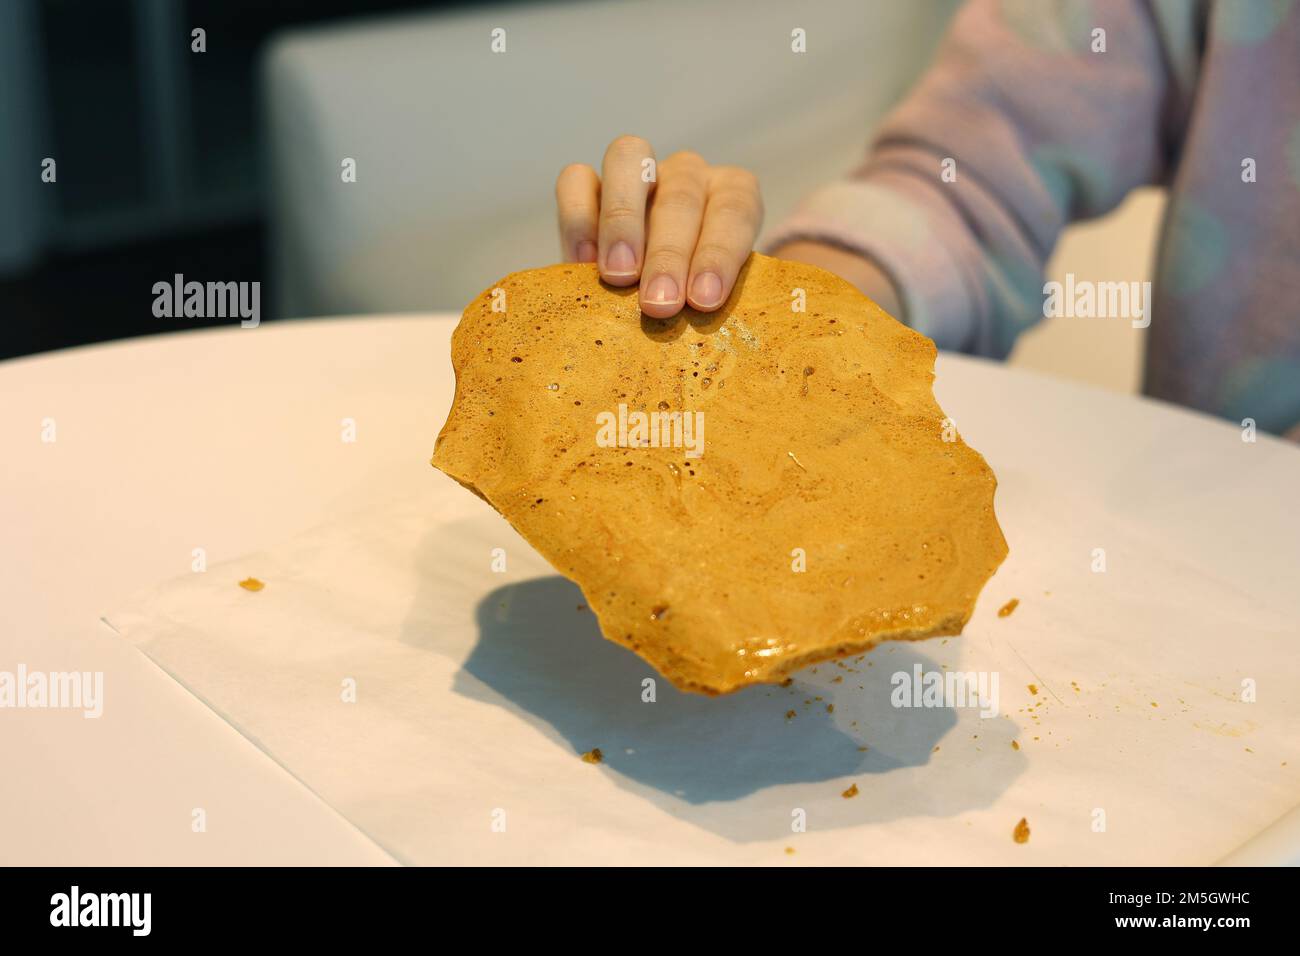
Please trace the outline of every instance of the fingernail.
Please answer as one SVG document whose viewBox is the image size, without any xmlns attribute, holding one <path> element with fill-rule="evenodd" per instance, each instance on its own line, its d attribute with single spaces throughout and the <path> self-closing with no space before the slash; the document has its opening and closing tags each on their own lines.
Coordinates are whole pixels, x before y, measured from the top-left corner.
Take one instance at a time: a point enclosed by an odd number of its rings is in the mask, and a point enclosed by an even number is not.
<svg viewBox="0 0 1300 956">
<path fill-rule="evenodd" d="M 626 241 L 619 241 L 607 251 L 604 273 L 610 276 L 626 276 L 636 274 L 636 263 L 635 256 L 631 247 Z"/>
<path fill-rule="evenodd" d="M 597 246 L 592 240 L 583 240 L 578 244 L 576 256 L 576 261 L 583 263 L 595 262 L 597 257 Z"/>
<path fill-rule="evenodd" d="M 695 304 L 704 307 L 712 307 L 720 303 L 722 295 L 722 285 L 720 277 L 716 274 L 709 272 L 698 274 L 692 285 L 692 297 Z"/>
<path fill-rule="evenodd" d="M 680 295 L 678 285 L 672 277 L 666 274 L 657 276 L 649 285 L 646 290 L 646 302 L 652 304 L 673 304 L 679 301 Z"/>
</svg>

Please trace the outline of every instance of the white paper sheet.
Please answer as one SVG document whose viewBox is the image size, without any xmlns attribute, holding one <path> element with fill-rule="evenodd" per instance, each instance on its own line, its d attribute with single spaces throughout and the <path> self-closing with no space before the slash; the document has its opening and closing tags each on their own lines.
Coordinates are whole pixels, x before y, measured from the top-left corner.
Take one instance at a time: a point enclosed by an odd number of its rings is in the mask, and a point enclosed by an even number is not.
<svg viewBox="0 0 1300 956">
<path fill-rule="evenodd" d="M 556 575 L 488 506 L 437 474 L 424 494 L 354 514 L 269 551 L 172 582 L 108 619 L 116 629 L 397 858 L 408 863 L 768 863 L 1117 864 L 1214 862 L 1256 836 L 1297 804 L 1300 663 L 1290 596 L 1262 603 L 1140 518 L 1169 504 L 1154 488 L 1122 487 L 1124 456 L 1111 463 L 1115 483 L 1097 486 L 1095 474 L 1046 475 L 1040 454 L 1009 439 L 989 457 L 999 472 L 998 511 L 1013 551 L 984 594 L 964 637 L 881 647 L 859 663 L 810 669 L 789 688 L 756 688 L 716 700 L 679 693 L 635 655 L 602 639 L 577 587 Z M 891 674 L 926 669 L 996 672 L 1001 713 L 987 719 L 971 708 L 895 708 L 890 704 Z M 1293 833 L 1263 858 L 1300 860 Z M 1089 568 L 1091 549 L 1104 542 L 1110 566 L 1104 574 Z M 1028 843 L 1014 843 L 1011 831 L 1023 816 L 1031 829 Z M 493 548 L 505 548 L 508 572 L 490 571 Z M 236 586 L 250 574 L 267 584 L 258 594 Z M 578 756 L 596 746 L 606 759 L 594 766 Z M 1013 596 L 1021 605 L 1006 619 L 996 609 Z M 655 680 L 656 701 L 643 701 L 644 680 Z M 1254 681 L 1257 699 L 1243 702 L 1243 681 Z M 1093 495 L 1069 495 L 1071 487 L 1092 482 Z M 348 681 L 355 681 L 355 704 L 343 700 Z M 1205 491 L 1192 475 L 1184 494 Z"/>
</svg>

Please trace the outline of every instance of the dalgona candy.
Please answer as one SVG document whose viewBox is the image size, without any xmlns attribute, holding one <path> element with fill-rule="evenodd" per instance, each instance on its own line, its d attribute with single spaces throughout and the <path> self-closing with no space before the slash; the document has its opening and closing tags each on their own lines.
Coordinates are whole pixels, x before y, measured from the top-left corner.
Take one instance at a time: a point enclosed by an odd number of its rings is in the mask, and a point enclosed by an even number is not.
<svg viewBox="0 0 1300 956">
<path fill-rule="evenodd" d="M 490 503 L 554 568 L 580 586 L 606 638 L 639 654 L 681 689 L 713 694 L 779 681 L 809 664 L 866 652 L 880 642 L 960 634 L 984 585 L 1008 552 L 992 506 L 997 481 L 983 458 L 961 440 L 933 397 L 934 344 L 895 320 L 844 280 L 816 267 L 752 254 L 723 309 L 707 314 L 688 309 L 670 321 L 642 316 L 635 290 L 602 285 L 594 264 L 565 264 L 511 274 L 470 302 L 452 338 L 455 401 L 434 449 L 432 464 Z"/>
</svg>

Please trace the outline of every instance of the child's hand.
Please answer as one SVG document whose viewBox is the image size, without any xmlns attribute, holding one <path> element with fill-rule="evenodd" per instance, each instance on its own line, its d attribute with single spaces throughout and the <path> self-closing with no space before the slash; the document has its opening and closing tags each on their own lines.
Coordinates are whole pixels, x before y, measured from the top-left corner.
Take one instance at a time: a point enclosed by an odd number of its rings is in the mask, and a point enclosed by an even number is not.
<svg viewBox="0 0 1300 956">
<path fill-rule="evenodd" d="M 649 142 L 628 134 L 614 140 L 606 151 L 600 176 L 587 164 L 571 164 L 561 171 L 556 186 L 560 234 L 566 261 L 597 262 L 603 279 L 615 287 L 639 284 L 640 307 L 646 315 L 664 318 L 676 315 L 685 304 L 706 313 L 724 304 L 750 251 L 763 219 L 763 207 L 756 176 L 740 167 L 711 166 L 695 153 L 678 151 L 657 165 Z"/>
</svg>

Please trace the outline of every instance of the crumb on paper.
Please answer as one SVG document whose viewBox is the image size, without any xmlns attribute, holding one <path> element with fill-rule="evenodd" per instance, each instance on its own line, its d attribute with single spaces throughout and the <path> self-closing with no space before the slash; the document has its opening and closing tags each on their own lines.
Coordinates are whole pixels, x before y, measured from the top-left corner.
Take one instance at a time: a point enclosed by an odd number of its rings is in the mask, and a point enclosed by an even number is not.
<svg viewBox="0 0 1300 956">
<path fill-rule="evenodd" d="M 1011 746 L 1013 750 L 1020 750 L 1020 746 L 1017 740 L 1011 740 Z"/>
<path fill-rule="evenodd" d="M 783 851 L 788 855 L 792 855 L 796 852 L 794 847 L 788 846 Z"/>
<path fill-rule="evenodd" d="M 253 592 L 261 591 L 265 586 L 264 582 L 253 577 L 249 577 L 237 583 L 241 588 Z"/>
<path fill-rule="evenodd" d="M 1013 832 L 1013 838 L 1016 843 L 1023 844 L 1028 842 L 1030 834 L 1030 830 L 1026 818 L 1021 818 L 1021 820 L 1017 823 Z"/>
<path fill-rule="evenodd" d="M 1036 684 L 1031 683 L 1026 686 L 1031 694 L 1036 696 L 1038 693 L 1038 688 Z"/>
<path fill-rule="evenodd" d="M 852 798 L 857 796 L 859 792 L 858 786 L 854 782 L 849 788 L 842 792 L 841 796 L 846 799 Z"/>
<path fill-rule="evenodd" d="M 592 764 L 600 764 L 603 760 L 603 754 L 599 747 L 593 749 L 581 755 L 581 759 L 585 762 Z"/>
<path fill-rule="evenodd" d="M 783 680 L 782 680 L 779 686 L 784 687 L 790 687 L 793 683 L 793 678 L 787 677 Z"/>
<path fill-rule="evenodd" d="M 1012 598 L 997 611 L 998 616 L 1004 618 L 1010 616 L 1015 610 L 1019 603 L 1019 598 Z"/>
<path fill-rule="evenodd" d="M 829 703 L 825 706 L 828 713 L 834 713 L 834 705 Z"/>
<path fill-rule="evenodd" d="M 785 716 L 787 720 L 794 719 L 797 715 L 795 710 L 791 709 L 786 712 Z"/>
</svg>

